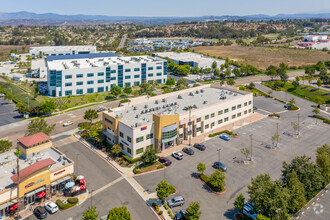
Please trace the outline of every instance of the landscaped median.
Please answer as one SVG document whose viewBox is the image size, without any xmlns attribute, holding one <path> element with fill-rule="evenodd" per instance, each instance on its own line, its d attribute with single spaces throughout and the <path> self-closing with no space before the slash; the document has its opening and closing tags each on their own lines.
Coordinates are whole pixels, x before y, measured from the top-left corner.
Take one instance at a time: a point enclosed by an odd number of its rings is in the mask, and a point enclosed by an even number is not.
<svg viewBox="0 0 330 220">
<path fill-rule="evenodd" d="M 79 201 L 79 199 L 77 198 L 69 198 L 65 201 L 66 200 L 59 200 L 61 199 L 56 200 L 56 204 L 58 205 L 61 210 L 66 210 L 76 205 Z"/>
<path fill-rule="evenodd" d="M 225 182 L 225 176 L 223 172 L 219 170 L 217 170 L 209 177 L 204 174 L 199 174 L 199 179 L 209 188 L 212 193 L 219 194 L 219 195 L 223 194 L 228 191 L 224 188 Z"/>
<path fill-rule="evenodd" d="M 139 174 L 147 172 L 150 172 L 156 170 L 165 168 L 165 166 L 156 161 L 152 164 L 148 165 L 143 164 L 143 163 L 137 166 L 133 169 L 134 174 Z"/>
<path fill-rule="evenodd" d="M 313 115 L 313 117 L 319 119 L 323 121 L 323 123 L 330 124 L 330 120 L 326 118 L 319 115 Z"/>
<path fill-rule="evenodd" d="M 268 115 L 269 117 L 273 117 L 279 119 L 280 119 L 280 115 L 276 113 L 273 113 Z"/>
<path fill-rule="evenodd" d="M 209 137 L 215 137 L 216 136 L 224 133 L 230 135 L 234 137 L 237 137 L 237 134 L 232 132 L 228 130 L 224 130 L 224 131 L 217 132 L 215 133 L 209 134 Z"/>
</svg>

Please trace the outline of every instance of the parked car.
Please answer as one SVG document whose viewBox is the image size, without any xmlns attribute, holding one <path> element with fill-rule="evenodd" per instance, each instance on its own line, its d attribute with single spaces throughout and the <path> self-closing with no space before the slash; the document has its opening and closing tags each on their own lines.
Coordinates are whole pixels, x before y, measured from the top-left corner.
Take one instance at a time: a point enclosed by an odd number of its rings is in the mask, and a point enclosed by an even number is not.
<svg viewBox="0 0 330 220">
<path fill-rule="evenodd" d="M 257 214 L 254 209 L 254 206 L 247 202 L 243 208 L 243 214 L 247 216 L 248 217 L 252 218 L 254 220 L 257 216 Z"/>
<path fill-rule="evenodd" d="M 284 108 L 286 108 L 286 109 L 291 107 L 291 105 L 287 104 L 286 105 L 285 103 Z"/>
<path fill-rule="evenodd" d="M 72 121 L 68 121 L 64 123 L 63 122 L 63 127 L 69 126 L 73 124 L 73 122 Z"/>
<path fill-rule="evenodd" d="M 183 155 L 181 153 L 177 152 L 173 152 L 172 155 L 173 157 L 179 160 L 182 160 L 183 159 Z"/>
<path fill-rule="evenodd" d="M 169 207 L 171 208 L 173 207 L 180 206 L 184 205 L 184 198 L 182 196 L 178 196 L 176 197 L 175 197 L 170 200 L 168 200 L 168 203 L 167 201 Z"/>
<path fill-rule="evenodd" d="M 230 137 L 228 135 L 224 134 L 225 135 L 220 135 L 220 138 L 226 141 L 229 141 L 230 139 Z"/>
<path fill-rule="evenodd" d="M 253 106 L 253 110 L 257 110 L 258 108 L 259 107 Z"/>
<path fill-rule="evenodd" d="M 195 146 L 194 147 L 202 151 L 204 151 L 206 149 L 205 145 L 197 143 L 193 145 Z"/>
<path fill-rule="evenodd" d="M 160 162 L 165 165 L 168 166 L 172 164 L 172 162 L 168 159 L 164 157 L 160 157 L 159 159 L 159 163 Z"/>
<path fill-rule="evenodd" d="M 179 212 L 175 214 L 174 219 L 175 220 L 186 220 L 185 214 L 186 216 L 187 212 L 186 210 L 180 210 Z"/>
<path fill-rule="evenodd" d="M 58 211 L 58 207 L 56 203 L 52 202 L 47 202 L 44 207 L 45 207 L 45 208 L 49 213 L 53 214 L 57 212 Z"/>
<path fill-rule="evenodd" d="M 41 206 L 39 206 L 35 208 L 33 212 L 35 216 L 39 219 L 43 219 L 47 217 L 47 212 L 45 208 Z"/>
<path fill-rule="evenodd" d="M 213 167 L 216 169 L 220 169 L 225 172 L 226 172 L 227 168 L 224 164 L 218 161 L 216 161 L 215 163 L 214 161 Z"/>
<path fill-rule="evenodd" d="M 106 110 L 106 108 L 104 107 L 100 107 L 97 111 L 97 112 L 101 112 Z"/>
<path fill-rule="evenodd" d="M 194 155 L 194 152 L 192 148 L 189 148 L 185 147 L 181 150 L 184 152 L 189 155 Z"/>
</svg>

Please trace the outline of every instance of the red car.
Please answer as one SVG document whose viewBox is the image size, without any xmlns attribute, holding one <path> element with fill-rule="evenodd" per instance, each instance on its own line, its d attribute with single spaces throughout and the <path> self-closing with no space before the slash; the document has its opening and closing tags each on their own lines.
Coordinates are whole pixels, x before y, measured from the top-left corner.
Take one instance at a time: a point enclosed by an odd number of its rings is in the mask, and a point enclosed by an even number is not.
<svg viewBox="0 0 330 220">
<path fill-rule="evenodd" d="M 172 162 L 168 159 L 164 157 L 160 157 L 159 159 L 159 163 L 160 162 L 165 165 L 168 166 L 172 164 Z"/>
</svg>

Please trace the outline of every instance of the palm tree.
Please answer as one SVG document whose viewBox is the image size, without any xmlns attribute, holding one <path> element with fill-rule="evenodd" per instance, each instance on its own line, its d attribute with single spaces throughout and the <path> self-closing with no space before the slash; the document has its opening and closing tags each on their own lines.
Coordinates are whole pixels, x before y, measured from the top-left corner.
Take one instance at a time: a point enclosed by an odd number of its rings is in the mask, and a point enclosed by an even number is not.
<svg viewBox="0 0 330 220">
<path fill-rule="evenodd" d="M 22 153 L 20 149 L 19 149 L 17 145 L 17 149 L 14 153 L 17 158 L 17 178 L 18 176 L 17 181 L 17 218 L 19 215 L 20 206 L 19 197 L 19 183 L 20 181 L 19 168 L 20 170 L 19 165 L 19 158 Z"/>
</svg>

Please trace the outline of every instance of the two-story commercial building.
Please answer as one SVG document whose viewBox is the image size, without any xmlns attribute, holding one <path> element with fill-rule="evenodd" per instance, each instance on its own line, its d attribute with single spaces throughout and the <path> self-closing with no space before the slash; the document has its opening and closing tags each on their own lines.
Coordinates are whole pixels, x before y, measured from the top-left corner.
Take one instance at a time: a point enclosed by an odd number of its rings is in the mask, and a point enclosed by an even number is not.
<svg viewBox="0 0 330 220">
<path fill-rule="evenodd" d="M 89 54 L 96 53 L 97 51 L 96 46 L 90 45 L 81 45 L 77 46 L 46 46 L 34 47 L 30 47 L 30 56 L 34 57 L 37 56 L 42 55 L 49 56 L 68 55 L 85 54 Z"/>
</svg>

